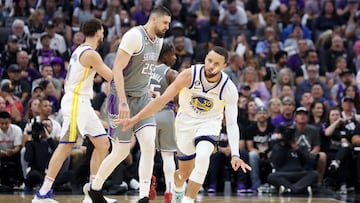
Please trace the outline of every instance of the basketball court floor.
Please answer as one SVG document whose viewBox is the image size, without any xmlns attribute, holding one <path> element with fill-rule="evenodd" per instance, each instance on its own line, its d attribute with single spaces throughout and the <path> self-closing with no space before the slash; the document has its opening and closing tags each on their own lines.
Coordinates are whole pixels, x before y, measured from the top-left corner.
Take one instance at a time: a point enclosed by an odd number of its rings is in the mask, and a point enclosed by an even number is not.
<svg viewBox="0 0 360 203">
<path fill-rule="evenodd" d="M 360 203 L 360 194 L 354 195 L 340 196 L 335 194 L 331 195 L 324 196 L 305 197 L 307 196 L 298 197 L 290 196 L 286 196 L 280 197 L 276 195 L 267 195 L 245 196 L 238 196 L 234 195 L 230 196 L 226 196 L 219 194 L 215 196 L 209 196 L 205 194 L 199 194 L 197 198 L 196 202 L 209 203 L 231 203 L 235 202 L 248 203 L 264 203 L 266 202 L 277 203 L 332 203 L 347 202 Z M 13 194 L 0 195 L 0 203 L 31 203 L 32 195 L 24 195 L 24 193 L 20 192 L 19 193 Z M 61 203 L 82 203 L 83 195 L 56 195 L 56 199 Z M 130 195 L 118 195 L 114 196 L 109 196 L 109 197 L 117 199 L 119 203 L 127 202 L 130 203 L 137 203 L 138 197 Z M 164 203 L 164 199 L 162 195 L 160 195 L 151 203 Z"/>
</svg>

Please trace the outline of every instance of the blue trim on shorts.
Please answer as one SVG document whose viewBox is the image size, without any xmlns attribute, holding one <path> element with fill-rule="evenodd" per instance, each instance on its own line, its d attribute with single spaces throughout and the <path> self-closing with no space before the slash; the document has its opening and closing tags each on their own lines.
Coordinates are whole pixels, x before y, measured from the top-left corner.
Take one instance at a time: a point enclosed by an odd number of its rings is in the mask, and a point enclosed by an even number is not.
<svg viewBox="0 0 360 203">
<path fill-rule="evenodd" d="M 66 141 L 60 141 L 59 144 L 75 144 L 76 142 L 77 141 L 72 142 Z"/>
<path fill-rule="evenodd" d="M 134 133 L 136 133 L 142 129 L 148 126 L 156 126 L 156 124 L 154 123 L 151 123 L 144 125 L 139 128 L 135 130 L 134 129 Z"/>
<path fill-rule="evenodd" d="M 178 159 L 182 161 L 186 161 L 194 159 L 196 156 L 195 152 L 194 154 L 190 155 L 177 156 Z"/>
<path fill-rule="evenodd" d="M 203 135 L 205 136 L 199 136 L 194 139 L 195 146 L 201 141 L 209 141 L 211 143 L 215 146 L 216 144 L 216 140 L 213 139 L 213 136 L 205 135 L 207 136 Z"/>
</svg>

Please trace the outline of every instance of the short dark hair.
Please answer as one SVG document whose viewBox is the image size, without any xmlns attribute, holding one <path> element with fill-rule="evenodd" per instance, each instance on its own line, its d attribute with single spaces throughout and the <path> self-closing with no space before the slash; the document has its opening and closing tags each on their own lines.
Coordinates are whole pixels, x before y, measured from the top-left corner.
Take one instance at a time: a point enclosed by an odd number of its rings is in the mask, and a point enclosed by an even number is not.
<svg viewBox="0 0 360 203">
<path fill-rule="evenodd" d="M 0 118 L 3 119 L 11 119 L 11 114 L 10 116 L 9 112 L 5 111 L 0 111 Z"/>
<path fill-rule="evenodd" d="M 154 8 L 153 8 L 151 12 L 151 14 L 154 14 L 162 16 L 169 16 L 171 17 L 172 15 L 170 11 L 170 10 L 163 6 L 158 6 Z"/>
<path fill-rule="evenodd" d="M 218 54 L 222 55 L 224 57 L 225 61 L 226 64 L 228 60 L 228 52 L 224 47 L 218 46 L 216 46 L 214 47 L 209 51 L 213 51 L 217 53 Z"/>
<path fill-rule="evenodd" d="M 50 82 L 51 81 L 46 80 L 42 80 L 39 84 L 39 87 L 43 88 L 41 89 L 46 89 L 46 88 Z"/>
<path fill-rule="evenodd" d="M 98 19 L 94 18 L 87 21 L 82 24 L 80 29 L 86 37 L 90 37 L 95 35 L 95 33 L 103 27 L 102 22 Z"/>
</svg>

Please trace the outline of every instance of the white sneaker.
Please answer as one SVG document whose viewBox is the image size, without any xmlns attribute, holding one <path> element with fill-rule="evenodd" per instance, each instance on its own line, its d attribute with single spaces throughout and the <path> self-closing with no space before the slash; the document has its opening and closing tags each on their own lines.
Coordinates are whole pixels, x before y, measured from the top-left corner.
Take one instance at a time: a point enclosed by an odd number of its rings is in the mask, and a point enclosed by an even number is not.
<svg viewBox="0 0 360 203">
<path fill-rule="evenodd" d="M 89 195 L 88 196 L 88 192 L 90 189 L 90 185 L 91 184 L 87 183 L 83 186 L 83 190 L 85 197 L 84 195 L 83 203 L 93 203 Z M 108 203 L 117 203 L 117 200 L 115 199 L 109 198 L 104 196 L 104 197 L 107 202 Z"/>
<path fill-rule="evenodd" d="M 39 191 L 37 191 L 33 199 L 32 198 L 32 203 L 57 203 L 59 202 L 55 200 L 53 196 L 52 190 L 51 190 L 45 195 L 40 195 Z"/>
<path fill-rule="evenodd" d="M 138 181 L 137 180 L 133 178 L 133 180 L 132 178 L 130 182 L 129 183 L 129 188 L 134 190 L 138 190 L 140 186 Z"/>
</svg>

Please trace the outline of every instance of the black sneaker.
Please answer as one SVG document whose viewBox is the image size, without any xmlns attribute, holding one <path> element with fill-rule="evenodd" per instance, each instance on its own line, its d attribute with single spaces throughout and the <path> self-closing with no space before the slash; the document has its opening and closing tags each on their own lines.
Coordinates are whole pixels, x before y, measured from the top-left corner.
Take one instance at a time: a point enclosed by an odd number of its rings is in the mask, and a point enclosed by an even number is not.
<svg viewBox="0 0 360 203">
<path fill-rule="evenodd" d="M 107 203 L 107 202 L 102 193 L 102 191 L 97 191 L 90 188 L 90 191 L 89 189 L 88 193 L 90 197 L 93 202 L 94 203 Z"/>
<path fill-rule="evenodd" d="M 149 203 L 149 198 L 147 197 L 145 197 L 141 199 L 137 202 L 140 203 Z"/>
</svg>

